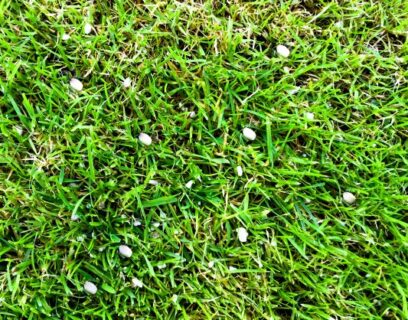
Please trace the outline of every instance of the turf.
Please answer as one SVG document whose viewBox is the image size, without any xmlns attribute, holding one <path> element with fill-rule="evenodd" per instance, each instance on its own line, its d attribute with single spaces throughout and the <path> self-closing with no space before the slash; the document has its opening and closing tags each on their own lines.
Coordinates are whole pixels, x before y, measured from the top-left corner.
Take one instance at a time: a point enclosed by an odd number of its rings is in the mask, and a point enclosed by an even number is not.
<svg viewBox="0 0 408 320">
<path fill-rule="evenodd" d="M 408 319 L 407 209 L 408 165 L 408 41 L 408 2 L 402 0 L 288 1 L 113 1 L 1 0 L 0 13 L 0 318 L 37 319 L 350 319 Z M 126 243 L 134 253 L 129 259 L 118 256 L 118 247 Z M 241 134 L 244 127 L 252 128 L 258 136 L 250 142 Z M 99 288 L 95 295 L 87 294 L 82 287 L 87 280 Z M 276 46 L 285 44 L 291 51 L 288 58 L 277 55 Z M 146 147 L 137 138 L 142 131 L 152 137 L 153 143 Z M 356 203 L 346 205 L 341 196 L 346 191 L 356 195 Z M 69 87 L 72 77 L 84 83 L 82 92 Z M 237 228 L 248 230 L 248 242 L 239 242 Z M 141 280 L 143 287 L 131 287 L 132 277 Z M 129 89 L 121 85 L 126 77 L 132 79 Z M 84 32 L 86 22 L 93 26 L 90 34 Z M 237 166 L 243 167 L 243 176 L 237 175 Z M 153 179 L 160 183 L 156 186 L 148 183 Z"/>
</svg>

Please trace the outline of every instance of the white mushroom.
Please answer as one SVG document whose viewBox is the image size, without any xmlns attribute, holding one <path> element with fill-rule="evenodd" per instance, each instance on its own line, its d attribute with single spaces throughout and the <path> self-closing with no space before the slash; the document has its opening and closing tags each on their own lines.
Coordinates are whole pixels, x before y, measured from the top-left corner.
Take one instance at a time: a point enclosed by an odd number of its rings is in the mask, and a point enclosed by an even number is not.
<svg viewBox="0 0 408 320">
<path fill-rule="evenodd" d="M 243 168 L 241 166 L 237 166 L 236 168 L 237 174 L 240 178 L 243 174 Z"/>
<path fill-rule="evenodd" d="M 132 278 L 131 283 L 132 283 L 132 287 L 137 288 L 135 287 L 142 288 L 143 288 L 144 284 L 143 286 L 142 280 L 141 282 L 140 280 L 136 278 Z"/>
<path fill-rule="evenodd" d="M 278 45 L 276 48 L 276 50 L 278 54 L 279 55 L 286 58 L 290 55 L 290 51 L 286 46 L 282 45 Z"/>
<path fill-rule="evenodd" d="M 246 128 L 243 129 L 243 134 L 245 138 L 252 141 L 256 139 L 256 133 L 251 129 L 246 127 Z"/>
<path fill-rule="evenodd" d="M 70 84 L 71 88 L 72 88 L 77 91 L 82 91 L 83 87 L 83 85 L 81 81 L 75 78 L 73 78 L 70 80 Z"/>
<path fill-rule="evenodd" d="M 126 245 L 120 245 L 118 251 L 119 249 L 119 254 L 124 257 L 129 258 L 132 256 L 132 250 Z"/>
<path fill-rule="evenodd" d="M 150 180 L 149 179 L 149 184 L 152 185 L 156 186 L 160 184 L 159 183 L 157 180 L 152 180 L 154 179 Z"/>
<path fill-rule="evenodd" d="M 83 288 L 84 288 L 84 290 L 88 293 L 93 295 L 96 294 L 97 290 L 98 290 L 95 284 L 89 281 L 86 281 Z"/>
<path fill-rule="evenodd" d="M 128 78 L 124 79 L 122 83 L 124 88 L 129 88 L 131 85 L 131 80 L 128 76 Z"/>
<path fill-rule="evenodd" d="M 144 133 L 140 133 L 139 137 L 139 141 L 145 145 L 147 145 L 147 146 L 151 145 L 152 141 L 151 137 L 148 135 Z"/>
<path fill-rule="evenodd" d="M 247 230 L 244 228 L 241 227 L 237 229 L 238 237 L 239 241 L 242 242 L 247 242 L 248 234 Z"/>
<path fill-rule="evenodd" d="M 92 31 L 92 25 L 88 23 L 86 23 L 84 27 L 84 33 L 86 34 L 90 34 Z"/>
<path fill-rule="evenodd" d="M 314 113 L 310 112 L 306 112 L 305 115 L 305 117 L 306 119 L 311 121 L 314 120 Z"/>
<path fill-rule="evenodd" d="M 348 204 L 352 204 L 356 201 L 356 197 L 350 192 L 344 192 L 343 194 L 343 198 L 344 202 L 346 202 Z"/>
</svg>

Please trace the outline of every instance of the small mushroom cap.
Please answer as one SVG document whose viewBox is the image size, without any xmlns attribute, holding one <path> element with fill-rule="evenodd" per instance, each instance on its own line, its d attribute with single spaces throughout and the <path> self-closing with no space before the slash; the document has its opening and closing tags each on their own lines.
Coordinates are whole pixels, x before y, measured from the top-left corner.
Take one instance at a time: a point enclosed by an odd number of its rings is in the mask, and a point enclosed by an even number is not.
<svg viewBox="0 0 408 320">
<path fill-rule="evenodd" d="M 145 145 L 149 146 L 150 144 L 151 146 L 152 141 L 151 137 L 145 133 L 140 133 L 139 137 L 139 141 Z"/>
<path fill-rule="evenodd" d="M 237 174 L 240 178 L 243 174 L 243 168 L 241 166 L 237 166 L 236 168 Z"/>
<path fill-rule="evenodd" d="M 135 287 L 142 288 L 144 286 L 142 282 L 141 280 L 140 282 L 140 280 L 136 278 L 132 278 L 131 283 L 132 283 L 132 287 L 137 288 Z"/>
<path fill-rule="evenodd" d="M 86 23 L 84 27 L 84 33 L 86 34 L 90 34 L 92 31 L 92 25 L 88 23 Z"/>
<path fill-rule="evenodd" d="M 343 198 L 344 202 L 349 203 L 347 204 L 352 204 L 356 201 L 356 197 L 350 192 L 344 192 L 343 194 Z"/>
<path fill-rule="evenodd" d="M 123 80 L 123 84 L 122 82 L 124 88 L 129 88 L 131 85 L 131 79 L 129 78 L 127 78 Z"/>
<path fill-rule="evenodd" d="M 188 181 L 185 185 L 186 188 L 191 189 L 194 183 L 194 182 L 195 181 L 192 180 Z"/>
<path fill-rule="evenodd" d="M 132 250 L 126 245 L 123 245 L 119 246 L 119 254 L 124 257 L 129 258 L 132 256 Z"/>
<path fill-rule="evenodd" d="M 243 129 L 243 134 L 245 138 L 252 141 L 256 139 L 256 135 L 255 131 L 251 129 L 246 127 L 246 128 Z"/>
<path fill-rule="evenodd" d="M 159 182 L 156 180 L 152 179 L 151 181 L 150 179 L 148 183 L 151 185 L 154 185 L 155 186 L 159 185 Z"/>
<path fill-rule="evenodd" d="M 241 227 L 237 229 L 238 237 L 239 241 L 242 242 L 247 242 L 248 234 L 247 230 L 244 228 Z"/>
<path fill-rule="evenodd" d="M 83 85 L 81 81 L 75 78 L 73 78 L 70 80 L 70 84 L 71 88 L 72 88 L 77 91 L 82 91 L 83 87 Z"/>
<path fill-rule="evenodd" d="M 276 50 L 278 54 L 279 55 L 286 58 L 290 55 L 290 51 L 286 46 L 282 45 L 278 45 L 276 48 Z"/>
<path fill-rule="evenodd" d="M 84 285 L 84 290 L 88 293 L 93 295 L 96 294 L 97 290 L 98 290 L 95 284 L 89 281 L 86 281 Z"/>
</svg>

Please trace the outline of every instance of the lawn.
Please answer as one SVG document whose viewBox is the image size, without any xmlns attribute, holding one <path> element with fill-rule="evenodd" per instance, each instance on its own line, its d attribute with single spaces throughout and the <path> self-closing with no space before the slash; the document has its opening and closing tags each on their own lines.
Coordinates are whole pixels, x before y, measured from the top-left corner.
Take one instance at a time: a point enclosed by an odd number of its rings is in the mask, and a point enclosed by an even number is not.
<svg viewBox="0 0 408 320">
<path fill-rule="evenodd" d="M 41 0 L 0 0 L 0 319 L 196 319 L 408 319 L 408 4 L 404 0 L 286 1 L 232 1 Z"/>
</svg>

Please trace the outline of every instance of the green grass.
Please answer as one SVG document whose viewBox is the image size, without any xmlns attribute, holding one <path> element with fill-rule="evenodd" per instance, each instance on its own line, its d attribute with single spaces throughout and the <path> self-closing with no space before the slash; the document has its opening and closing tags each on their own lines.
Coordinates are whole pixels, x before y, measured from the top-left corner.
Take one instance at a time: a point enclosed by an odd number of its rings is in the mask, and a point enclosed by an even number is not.
<svg viewBox="0 0 408 320">
<path fill-rule="evenodd" d="M 113 1 L 1 0 L 0 13 L 0 319 L 116 319 L 121 318 L 164 319 L 408 319 L 408 195 L 408 40 L 408 3 L 402 0 L 292 1 Z M 125 243 L 134 250 L 131 259 L 119 258 L 118 246 Z M 87 280 L 96 284 L 99 290 L 95 296 L 84 293 L 83 286 Z M 241 132 L 245 126 L 256 130 L 257 139 L 247 142 Z M 68 84 L 74 76 L 85 84 L 82 92 L 74 92 Z M 248 242 L 240 243 L 235 230 L 241 226 L 249 230 Z M 277 56 L 276 45 L 285 44 L 292 52 L 288 58 Z M 352 206 L 342 202 L 342 194 L 348 190 L 358 198 Z M 141 131 L 151 135 L 153 144 L 146 147 L 137 140 Z M 142 280 L 144 288 L 131 288 L 131 278 Z M 123 89 L 122 80 L 132 78 L 132 88 Z M 84 24 L 92 23 L 93 33 L 84 35 Z M 242 178 L 235 171 L 239 164 L 245 169 Z M 190 190 L 184 186 L 189 180 L 195 182 Z M 157 187 L 148 183 L 152 178 L 160 182 Z M 70 34 L 70 39 L 62 40 L 63 33 Z M 74 213 L 80 220 L 70 220 Z"/>
</svg>

